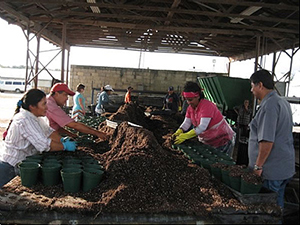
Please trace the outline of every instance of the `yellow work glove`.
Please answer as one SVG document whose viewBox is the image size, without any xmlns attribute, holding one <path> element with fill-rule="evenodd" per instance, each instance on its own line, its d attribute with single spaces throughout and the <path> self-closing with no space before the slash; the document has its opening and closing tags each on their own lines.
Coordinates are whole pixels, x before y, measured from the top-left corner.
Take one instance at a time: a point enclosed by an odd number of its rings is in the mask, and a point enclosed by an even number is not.
<svg viewBox="0 0 300 225">
<path fill-rule="evenodd" d="M 196 133 L 194 129 L 191 130 L 185 133 L 183 133 L 176 137 L 174 144 L 180 144 L 186 140 L 190 139 L 194 137 L 196 137 Z"/>
<path fill-rule="evenodd" d="M 172 137 L 176 137 L 183 133 L 183 130 L 180 128 L 178 129 L 177 130 L 172 136 Z"/>
</svg>

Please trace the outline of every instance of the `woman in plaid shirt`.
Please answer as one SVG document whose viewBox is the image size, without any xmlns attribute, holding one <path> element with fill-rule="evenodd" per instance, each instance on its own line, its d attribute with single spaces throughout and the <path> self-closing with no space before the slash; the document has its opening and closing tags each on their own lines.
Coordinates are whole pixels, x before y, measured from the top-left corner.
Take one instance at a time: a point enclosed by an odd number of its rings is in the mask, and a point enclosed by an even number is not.
<svg viewBox="0 0 300 225">
<path fill-rule="evenodd" d="M 69 139 L 63 139 L 57 132 L 44 122 L 43 118 L 46 114 L 47 109 L 46 100 L 46 96 L 43 91 L 36 89 L 32 89 L 25 93 L 22 99 L 18 101 L 14 116 L 9 125 L 5 136 L 3 146 L 1 146 L 0 155 L 0 187 L 1 187 L 8 182 L 18 174 L 17 165 L 28 156 L 49 151 L 59 151 L 63 150 L 70 151 L 75 151 L 77 144 Z"/>
</svg>

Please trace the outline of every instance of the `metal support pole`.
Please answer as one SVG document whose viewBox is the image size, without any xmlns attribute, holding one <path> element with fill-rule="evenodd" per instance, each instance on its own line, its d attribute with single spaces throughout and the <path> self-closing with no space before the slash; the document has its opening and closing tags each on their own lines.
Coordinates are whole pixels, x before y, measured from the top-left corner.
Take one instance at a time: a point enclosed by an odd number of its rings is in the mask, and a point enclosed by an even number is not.
<svg viewBox="0 0 300 225">
<path fill-rule="evenodd" d="M 228 77 L 230 77 L 231 61 L 229 58 L 229 61 L 227 69 Z"/>
<path fill-rule="evenodd" d="M 258 60 L 260 53 L 260 38 L 262 37 L 258 36 L 257 35 L 256 42 L 256 50 L 255 63 L 254 72 L 256 72 L 258 67 Z"/>
<path fill-rule="evenodd" d="M 62 50 L 62 54 L 61 69 L 61 81 L 64 82 L 64 71 L 65 57 L 66 41 L 66 24 L 67 26 L 66 22 L 63 23 L 62 36 L 62 42 L 61 46 Z"/>
<path fill-rule="evenodd" d="M 67 50 L 68 53 L 67 58 L 66 74 L 66 84 L 68 84 L 69 78 L 69 62 L 70 54 L 70 50 Z"/>
<path fill-rule="evenodd" d="M 256 44 L 256 52 L 255 63 L 254 72 L 256 72 L 258 67 L 258 60 L 260 53 L 260 38 L 262 37 L 258 36 L 257 35 Z M 256 113 L 257 102 L 257 98 L 254 97 L 253 106 L 252 113 L 252 117 L 254 117 Z"/>
<path fill-rule="evenodd" d="M 25 80 L 25 91 L 27 91 L 28 79 L 29 78 L 28 75 L 28 71 L 29 67 L 28 69 L 29 59 L 29 45 L 30 39 L 29 41 L 30 27 L 28 22 L 27 27 L 27 35 L 24 36 L 26 36 L 27 44 L 26 62 Z"/>
<path fill-rule="evenodd" d="M 294 51 L 294 47 L 292 50 L 292 52 L 290 58 L 290 67 L 288 73 L 288 86 L 287 87 L 286 96 L 288 96 L 289 92 L 290 82 L 291 78 L 291 74 L 293 61 L 293 57 L 295 53 Z"/>
<path fill-rule="evenodd" d="M 273 55 L 272 70 L 272 78 L 274 82 L 275 71 L 276 65 L 277 64 L 276 61 L 276 52 L 274 52 Z"/>
<path fill-rule="evenodd" d="M 35 72 L 34 85 L 37 90 L 38 84 L 38 75 L 37 75 L 39 71 L 39 54 L 40 50 L 39 52 L 40 48 L 40 34 L 38 34 L 37 39 L 37 47 L 36 58 L 35 62 L 36 62 L 35 68 Z"/>
</svg>

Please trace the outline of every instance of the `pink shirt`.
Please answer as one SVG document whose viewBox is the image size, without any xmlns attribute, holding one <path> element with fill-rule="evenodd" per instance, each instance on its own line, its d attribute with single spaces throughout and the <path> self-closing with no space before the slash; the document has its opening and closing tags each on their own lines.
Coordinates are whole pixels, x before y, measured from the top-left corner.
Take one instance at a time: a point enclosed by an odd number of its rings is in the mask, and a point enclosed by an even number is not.
<svg viewBox="0 0 300 225">
<path fill-rule="evenodd" d="M 201 118 L 211 118 L 210 122 L 207 128 L 208 129 L 218 123 L 223 119 L 223 117 L 221 113 L 214 103 L 210 102 L 210 101 L 205 99 L 201 99 L 201 100 L 196 108 L 197 109 L 194 109 L 190 106 L 187 108 L 186 117 L 191 119 L 192 123 L 196 128 L 200 123 Z"/>
<path fill-rule="evenodd" d="M 60 106 L 58 106 L 55 100 L 52 96 L 48 96 L 47 99 L 47 106 L 48 108 L 47 113 L 46 115 L 49 121 L 49 124 L 53 129 L 57 130 L 61 127 L 63 127 L 70 123 L 71 122 L 75 121 L 74 120 L 64 112 Z"/>
</svg>

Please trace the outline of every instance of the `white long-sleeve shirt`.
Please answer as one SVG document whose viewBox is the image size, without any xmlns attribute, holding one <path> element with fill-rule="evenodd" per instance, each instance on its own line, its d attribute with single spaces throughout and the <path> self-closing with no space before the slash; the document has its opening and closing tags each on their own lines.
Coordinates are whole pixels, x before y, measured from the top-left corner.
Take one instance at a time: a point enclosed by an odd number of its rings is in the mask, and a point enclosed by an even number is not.
<svg viewBox="0 0 300 225">
<path fill-rule="evenodd" d="M 50 151 L 50 146 L 51 140 L 49 137 L 54 130 L 44 122 L 44 121 L 41 117 L 37 117 L 29 111 L 22 109 L 14 116 L 1 150 L 1 156 L 0 160 L 14 166 L 26 158 L 26 156 L 32 155 L 39 152 Z"/>
</svg>

